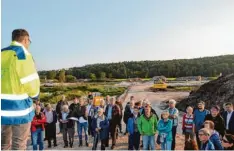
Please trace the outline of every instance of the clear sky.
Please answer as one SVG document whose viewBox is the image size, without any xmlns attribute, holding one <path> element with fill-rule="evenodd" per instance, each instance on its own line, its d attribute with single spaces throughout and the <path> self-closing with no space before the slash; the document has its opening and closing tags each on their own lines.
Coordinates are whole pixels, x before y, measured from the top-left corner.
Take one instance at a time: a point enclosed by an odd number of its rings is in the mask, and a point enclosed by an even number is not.
<svg viewBox="0 0 234 151">
<path fill-rule="evenodd" d="M 31 33 L 32 43 L 30 50 L 33 55 L 39 70 L 58 69 L 97 63 L 104 63 L 124 61 L 155 60 L 164 60 L 182 58 L 189 58 L 230 54 L 234 54 L 234 0 L 39 0 L 35 1 L 31 0 L 2 0 L 2 47 L 7 47 L 10 43 L 12 30 L 16 28 L 25 28 Z"/>
</svg>

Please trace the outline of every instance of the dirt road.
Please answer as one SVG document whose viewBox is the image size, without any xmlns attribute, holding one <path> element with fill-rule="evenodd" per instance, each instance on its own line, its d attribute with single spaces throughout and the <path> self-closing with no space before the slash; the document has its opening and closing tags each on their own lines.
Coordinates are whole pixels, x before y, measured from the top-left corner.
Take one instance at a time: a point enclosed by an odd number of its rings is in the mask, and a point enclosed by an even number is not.
<svg viewBox="0 0 234 151">
<path fill-rule="evenodd" d="M 156 111 L 158 115 L 160 115 L 162 111 L 159 107 L 161 101 L 163 101 L 169 99 L 175 99 L 188 96 L 190 94 L 187 92 L 156 92 L 158 93 L 153 92 L 149 92 L 145 91 L 149 88 L 150 85 L 146 84 L 137 84 L 139 85 L 134 85 L 129 88 L 128 94 L 124 102 L 124 106 L 129 99 L 132 95 L 134 96 L 136 100 L 142 100 L 146 98 L 151 102 L 153 107 Z M 127 150 L 128 148 L 128 138 L 122 134 L 118 134 L 120 135 L 117 141 L 116 148 L 114 149 L 119 150 Z M 72 148 L 66 148 L 66 150 L 91 150 L 92 146 L 93 138 L 90 137 L 89 142 L 90 140 L 90 147 L 78 147 L 78 140 L 77 133 L 75 134 L 75 138 L 74 147 Z M 183 137 L 181 134 L 181 123 L 180 126 L 176 129 L 178 129 L 178 132 L 176 140 L 177 142 L 176 149 L 183 149 Z M 63 142 L 62 136 L 60 133 L 57 137 L 58 146 L 50 149 L 51 150 L 63 150 L 64 143 Z M 28 142 L 28 149 L 32 149 L 30 136 Z M 46 147 L 48 146 L 46 141 L 44 144 L 45 149 L 49 149 Z M 125 129 L 125 125 L 123 122 L 123 132 Z M 110 150 L 110 147 L 105 149 Z M 100 143 L 98 148 L 99 150 L 100 148 Z M 157 144 L 157 148 L 159 149 L 159 147 Z M 110 143 L 111 145 L 111 140 Z"/>
</svg>

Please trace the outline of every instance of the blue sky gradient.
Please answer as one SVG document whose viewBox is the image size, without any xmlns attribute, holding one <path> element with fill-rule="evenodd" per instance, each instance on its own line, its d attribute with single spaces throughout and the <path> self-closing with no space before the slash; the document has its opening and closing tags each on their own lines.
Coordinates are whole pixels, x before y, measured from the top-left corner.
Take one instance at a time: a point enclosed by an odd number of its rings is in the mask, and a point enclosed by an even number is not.
<svg viewBox="0 0 234 151">
<path fill-rule="evenodd" d="M 104 63 L 124 61 L 157 60 L 163 60 L 183 58 L 190 58 L 230 54 L 234 54 L 234 0 L 228 0 L 223 1 L 219 0 L 151 0 L 95 0 L 41 0 L 37 1 L 25 0 L 2 0 L 2 47 L 8 46 L 11 40 L 11 33 L 14 28 L 25 28 L 30 32 L 32 41 L 30 49 L 33 55 L 39 70 L 59 69 L 96 63 Z"/>
</svg>

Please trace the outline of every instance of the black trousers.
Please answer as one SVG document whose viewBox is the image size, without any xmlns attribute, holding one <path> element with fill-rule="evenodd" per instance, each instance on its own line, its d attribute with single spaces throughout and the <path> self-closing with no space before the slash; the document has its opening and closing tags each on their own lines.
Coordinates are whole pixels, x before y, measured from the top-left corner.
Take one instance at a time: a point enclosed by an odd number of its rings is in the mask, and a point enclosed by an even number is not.
<svg viewBox="0 0 234 151">
<path fill-rule="evenodd" d="M 135 150 L 133 149 L 138 150 L 139 150 L 140 140 L 140 133 L 138 132 L 134 132 L 134 133 L 129 135 L 128 144 L 128 150 Z"/>
<path fill-rule="evenodd" d="M 51 141 L 52 139 L 55 146 L 57 144 L 56 139 L 56 124 L 54 123 L 48 123 L 50 124 L 46 124 L 45 127 L 45 137 L 48 141 L 49 146 L 51 146 Z"/>
<path fill-rule="evenodd" d="M 112 144 L 113 146 L 116 145 L 117 130 L 117 126 L 118 122 L 111 120 L 109 120 L 110 127 L 108 128 L 110 128 L 109 131 L 110 134 L 112 139 Z M 106 144 L 106 146 L 109 146 L 109 137 L 108 140 Z"/>
<path fill-rule="evenodd" d="M 173 137 L 172 143 L 171 150 L 175 150 L 176 139 L 177 127 L 178 126 L 173 126 L 172 129 L 172 139 Z"/>
<path fill-rule="evenodd" d="M 122 115 L 121 115 L 118 125 L 120 132 L 122 132 Z"/>
<path fill-rule="evenodd" d="M 88 135 L 92 135 L 92 128 L 91 125 L 92 127 L 91 123 L 92 125 L 92 120 L 91 116 L 88 116 Z"/>
<path fill-rule="evenodd" d="M 99 140 L 99 134 L 96 134 L 94 137 L 93 147 L 92 150 L 96 150 L 97 148 L 97 147 Z M 107 137 L 106 139 L 102 139 L 101 142 L 101 150 L 105 150 L 106 145 L 107 141 Z"/>
</svg>

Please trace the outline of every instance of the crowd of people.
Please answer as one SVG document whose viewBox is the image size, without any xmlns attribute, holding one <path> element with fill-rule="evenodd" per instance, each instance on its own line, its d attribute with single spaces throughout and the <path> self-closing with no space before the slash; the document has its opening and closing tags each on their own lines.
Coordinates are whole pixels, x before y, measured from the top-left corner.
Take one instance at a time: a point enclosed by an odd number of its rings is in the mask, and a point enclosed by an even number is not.
<svg viewBox="0 0 234 151">
<path fill-rule="evenodd" d="M 118 139 L 118 134 L 123 133 L 121 121 L 123 120 L 126 125 L 124 135 L 128 135 L 128 150 L 139 150 L 142 146 L 144 150 L 155 150 L 156 143 L 160 145 L 161 150 L 175 150 L 177 129 L 179 122 L 179 110 L 175 107 L 176 103 L 174 99 L 169 100 L 169 108 L 161 113 L 160 119 L 148 100 L 136 101 L 132 95 L 124 108 L 126 109 L 123 112 L 122 100 L 118 98 L 107 96 L 105 99 L 101 100 L 99 106 L 95 106 L 93 102 L 93 97 L 91 94 L 86 98 L 74 98 L 73 103 L 69 105 L 65 98 L 65 96 L 56 106 L 56 110 L 52 109 L 51 104 L 46 104 L 44 109 L 41 109 L 41 105 L 37 102 L 35 116 L 33 119 L 31 128 L 33 149 L 37 150 L 38 145 L 40 150 L 44 149 L 43 142 L 43 131 L 45 131 L 45 136 L 44 141 L 48 140 L 48 148 L 52 147 L 51 141 L 53 140 L 54 146 L 57 146 L 56 137 L 56 123 L 59 122 L 59 126 L 60 132 L 63 136 L 64 148 L 73 147 L 75 131 L 75 125 L 77 125 L 77 132 L 79 140 L 79 147 L 84 145 L 89 147 L 90 138 L 92 137 L 93 141 L 92 150 L 97 150 L 98 143 L 101 142 L 101 150 L 105 150 L 106 147 L 109 147 L 109 139 L 113 140 L 112 141 L 111 149 L 115 149 L 116 145 L 116 139 Z M 234 149 L 233 143 L 234 137 L 234 120 L 233 103 L 226 103 L 224 106 L 224 110 L 221 114 L 219 106 L 212 106 L 210 110 L 205 109 L 205 102 L 199 101 L 195 110 L 192 106 L 188 106 L 185 113 L 182 118 L 182 131 L 185 138 L 184 150 L 215 150 Z M 85 136 L 83 139 L 83 131 Z"/>
</svg>

